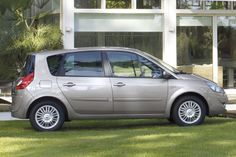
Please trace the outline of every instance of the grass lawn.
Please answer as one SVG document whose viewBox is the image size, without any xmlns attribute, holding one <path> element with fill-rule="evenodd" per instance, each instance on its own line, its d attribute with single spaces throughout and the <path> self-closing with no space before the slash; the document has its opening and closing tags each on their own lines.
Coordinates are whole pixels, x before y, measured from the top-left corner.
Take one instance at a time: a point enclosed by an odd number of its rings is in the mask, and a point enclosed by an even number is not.
<svg viewBox="0 0 236 157">
<path fill-rule="evenodd" d="M 87 157 L 126 157 L 130 156 L 145 157 L 149 156 L 158 157 L 173 157 L 177 156 L 184 157 L 231 157 L 236 156 L 236 119 L 222 118 L 208 118 L 203 125 L 191 127 L 180 127 L 170 123 L 166 120 L 147 119 L 133 120 L 82 120 L 69 122 L 65 123 L 61 131 L 53 132 L 37 132 L 32 129 L 28 121 L 0 121 L 0 157 L 15 157 L 19 156 L 24 157 L 32 157 L 36 156 L 43 157 L 74 157 L 78 156 Z"/>
</svg>

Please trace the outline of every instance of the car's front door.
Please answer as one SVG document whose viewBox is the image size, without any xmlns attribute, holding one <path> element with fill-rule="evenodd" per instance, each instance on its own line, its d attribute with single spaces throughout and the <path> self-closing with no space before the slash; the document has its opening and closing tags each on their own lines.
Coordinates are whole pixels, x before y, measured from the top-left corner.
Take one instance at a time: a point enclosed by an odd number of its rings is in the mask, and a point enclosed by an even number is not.
<svg viewBox="0 0 236 157">
<path fill-rule="evenodd" d="M 108 61 L 109 61 L 112 73 L 112 77 L 110 78 L 112 86 L 113 94 L 114 112 L 124 114 L 122 113 L 133 114 L 160 114 L 164 113 L 166 106 L 167 94 L 167 90 L 168 80 L 162 78 L 163 70 L 157 65 L 145 58 L 134 53 L 126 52 L 113 52 L 111 51 L 106 53 Z"/>
<path fill-rule="evenodd" d="M 90 113 L 96 114 L 107 113 L 113 113 L 112 92 L 110 81 L 109 78 L 105 77 L 103 65 L 102 60 L 102 52 L 90 51 L 92 52 L 78 52 L 65 54 L 64 60 L 62 64 L 61 76 L 57 76 L 57 82 L 60 88 L 65 96 L 76 112 L 81 113 L 89 114 Z"/>
</svg>

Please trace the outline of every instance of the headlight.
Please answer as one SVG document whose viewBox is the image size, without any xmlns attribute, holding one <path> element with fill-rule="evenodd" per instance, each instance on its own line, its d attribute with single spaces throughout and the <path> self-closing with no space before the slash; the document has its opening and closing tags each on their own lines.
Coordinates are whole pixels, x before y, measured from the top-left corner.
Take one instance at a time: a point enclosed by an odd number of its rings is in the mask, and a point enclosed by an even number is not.
<svg viewBox="0 0 236 157">
<path fill-rule="evenodd" d="M 219 93 L 223 93 L 224 95 L 224 90 L 216 84 L 211 82 L 207 82 L 207 84 L 211 89 L 213 91 Z"/>
</svg>

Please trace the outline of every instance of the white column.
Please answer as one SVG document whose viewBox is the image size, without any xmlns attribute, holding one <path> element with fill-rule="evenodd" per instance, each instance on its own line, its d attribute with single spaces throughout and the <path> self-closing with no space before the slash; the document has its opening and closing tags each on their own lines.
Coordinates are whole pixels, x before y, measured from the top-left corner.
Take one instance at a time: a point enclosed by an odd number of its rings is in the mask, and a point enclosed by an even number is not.
<svg viewBox="0 0 236 157">
<path fill-rule="evenodd" d="M 131 3 L 132 7 L 130 8 L 135 9 L 137 8 L 137 1 L 135 0 L 131 0 Z"/>
<path fill-rule="evenodd" d="M 213 61 L 213 81 L 217 83 L 218 83 L 218 45 L 217 47 L 218 41 L 217 26 L 217 16 L 213 16 L 213 56 L 212 54 L 213 58 L 212 57 Z"/>
<path fill-rule="evenodd" d="M 176 33 L 176 0 L 164 0 L 163 2 L 162 0 L 164 7 L 164 34 L 163 39 L 164 37 L 163 50 L 163 61 L 175 67 L 177 66 L 177 49 L 176 42 L 177 44 Z"/>
<path fill-rule="evenodd" d="M 102 10 L 106 9 L 106 0 L 101 0 L 101 9 L 104 9 Z"/>
<path fill-rule="evenodd" d="M 63 39 L 64 49 L 73 49 L 74 47 L 74 0 L 61 0 L 61 6 L 62 10 L 61 15 L 61 27 L 63 35 Z"/>
</svg>

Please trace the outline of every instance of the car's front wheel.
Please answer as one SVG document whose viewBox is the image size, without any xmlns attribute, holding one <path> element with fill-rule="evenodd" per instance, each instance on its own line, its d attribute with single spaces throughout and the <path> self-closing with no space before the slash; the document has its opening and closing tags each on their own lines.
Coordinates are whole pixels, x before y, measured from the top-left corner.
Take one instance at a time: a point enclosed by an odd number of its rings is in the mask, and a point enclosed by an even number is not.
<svg viewBox="0 0 236 157">
<path fill-rule="evenodd" d="M 199 98 L 195 96 L 185 96 L 180 98 L 176 101 L 172 110 L 172 116 L 175 123 L 181 126 L 194 125 L 198 125 L 202 123 L 203 123 L 204 120 L 206 115 L 206 108 L 204 102 Z"/>
<path fill-rule="evenodd" d="M 54 131 L 60 129 L 64 123 L 65 119 L 65 115 L 63 109 L 60 104 L 57 103 L 53 101 L 43 101 L 33 105 L 35 106 L 31 109 L 29 117 L 30 119 L 31 124 L 33 127 L 34 128 L 39 131 Z"/>
</svg>

